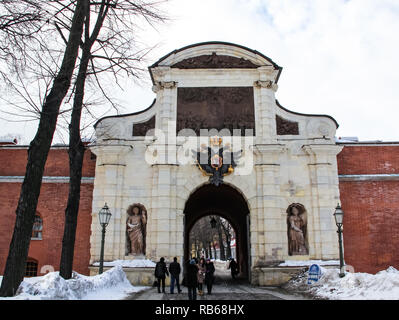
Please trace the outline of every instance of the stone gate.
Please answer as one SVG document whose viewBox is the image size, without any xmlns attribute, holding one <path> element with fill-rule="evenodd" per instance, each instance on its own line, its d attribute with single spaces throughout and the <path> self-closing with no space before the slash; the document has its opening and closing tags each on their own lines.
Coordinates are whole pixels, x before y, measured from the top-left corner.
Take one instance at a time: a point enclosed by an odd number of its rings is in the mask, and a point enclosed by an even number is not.
<svg viewBox="0 0 399 320">
<path fill-rule="evenodd" d="M 113 214 L 107 233 L 105 260 L 143 258 L 128 253 L 126 224 L 128 207 L 135 203 L 142 205 L 146 212 L 145 250 L 143 256 L 156 262 L 161 256 L 170 261 L 176 256 L 181 260 L 188 258 L 185 249 L 189 226 L 196 219 L 215 211 L 240 226 L 240 264 L 251 282 L 259 285 L 280 283 L 286 279 L 287 269 L 276 273 L 276 266 L 284 260 L 331 260 L 339 257 L 336 227 L 333 216 L 336 205 L 340 202 L 336 156 L 343 148 L 335 144 L 335 134 L 338 124 L 332 117 L 325 115 L 308 115 L 291 111 L 281 106 L 275 97 L 282 68 L 266 56 L 254 50 L 234 44 L 221 42 L 208 42 L 191 45 L 171 52 L 149 67 L 156 98 L 150 107 L 140 112 L 102 118 L 96 124 L 96 140 L 90 148 L 97 157 L 92 206 L 91 263 L 99 260 L 101 234 L 97 214 L 106 201 Z M 206 170 L 200 166 L 193 153 L 213 147 L 229 149 L 239 154 L 235 166 L 228 166 L 219 186 L 212 184 L 209 179 L 226 160 L 216 156 L 216 162 L 209 162 Z M 291 224 L 299 220 L 304 240 L 303 251 L 294 248 L 301 241 L 290 238 L 297 236 Z M 288 209 L 297 204 L 298 216 Z"/>
</svg>

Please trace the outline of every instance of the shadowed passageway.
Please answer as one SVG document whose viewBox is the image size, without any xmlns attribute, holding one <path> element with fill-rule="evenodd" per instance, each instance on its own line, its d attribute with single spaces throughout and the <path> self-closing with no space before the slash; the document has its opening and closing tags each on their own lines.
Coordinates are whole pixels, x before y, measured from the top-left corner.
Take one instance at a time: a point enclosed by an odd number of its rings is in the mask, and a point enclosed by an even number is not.
<svg viewBox="0 0 399 320">
<path fill-rule="evenodd" d="M 202 296 L 197 295 L 197 300 L 201 301 L 212 300 L 304 300 L 307 298 L 298 294 L 294 295 L 282 289 L 275 287 L 259 287 L 250 285 L 246 279 L 232 279 L 229 270 L 217 268 L 215 275 L 216 277 L 211 296 L 207 295 L 205 290 L 205 294 Z M 187 287 L 182 286 L 182 293 L 178 294 L 177 293 L 171 294 L 169 292 L 169 287 L 166 287 L 166 293 L 164 294 L 157 293 L 157 288 L 152 288 L 133 294 L 126 299 L 131 300 L 188 300 Z"/>
</svg>

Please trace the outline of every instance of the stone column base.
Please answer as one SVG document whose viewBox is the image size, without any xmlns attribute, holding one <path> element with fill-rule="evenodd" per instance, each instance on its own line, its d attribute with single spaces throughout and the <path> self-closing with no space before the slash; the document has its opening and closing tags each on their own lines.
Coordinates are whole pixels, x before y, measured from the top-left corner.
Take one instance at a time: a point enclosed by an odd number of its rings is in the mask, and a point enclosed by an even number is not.
<svg viewBox="0 0 399 320">
<path fill-rule="evenodd" d="M 252 277 L 251 278 L 251 284 L 259 286 L 277 286 L 281 285 L 285 283 L 308 267 L 258 267 L 252 269 L 251 273 Z"/>
</svg>

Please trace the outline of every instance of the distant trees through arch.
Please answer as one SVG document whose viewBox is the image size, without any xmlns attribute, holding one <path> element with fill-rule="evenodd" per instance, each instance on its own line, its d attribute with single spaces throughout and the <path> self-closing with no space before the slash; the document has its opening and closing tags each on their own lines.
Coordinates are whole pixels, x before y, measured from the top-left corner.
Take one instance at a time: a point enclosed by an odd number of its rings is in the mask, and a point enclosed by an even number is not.
<svg viewBox="0 0 399 320">
<path fill-rule="evenodd" d="M 224 218 L 218 215 L 207 215 L 197 220 L 190 231 L 189 238 L 189 245 L 191 256 L 199 258 L 202 257 L 213 259 L 226 260 L 232 257 L 236 258 L 235 245 L 235 231 L 231 224 Z"/>
</svg>

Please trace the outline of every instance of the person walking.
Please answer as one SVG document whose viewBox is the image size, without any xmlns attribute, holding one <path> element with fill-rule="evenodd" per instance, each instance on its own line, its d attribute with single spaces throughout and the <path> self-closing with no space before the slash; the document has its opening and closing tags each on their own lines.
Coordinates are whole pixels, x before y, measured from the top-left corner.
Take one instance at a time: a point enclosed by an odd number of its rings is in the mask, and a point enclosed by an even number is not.
<svg viewBox="0 0 399 320">
<path fill-rule="evenodd" d="M 206 260 L 205 269 L 205 282 L 207 286 L 207 294 L 210 295 L 212 294 L 212 285 L 213 287 L 215 268 L 213 263 L 209 258 Z"/>
<path fill-rule="evenodd" d="M 175 257 L 174 256 L 172 264 L 171 262 L 169 266 L 169 271 L 171 279 L 170 286 L 170 293 L 173 294 L 174 294 L 174 289 L 175 281 L 178 291 L 178 293 L 181 293 L 182 291 L 180 288 L 179 277 L 181 270 L 180 264 L 177 261 L 177 257 Z"/>
<path fill-rule="evenodd" d="M 188 264 L 186 270 L 187 268 L 186 275 L 186 285 L 188 289 L 188 296 L 189 300 L 197 300 L 197 294 L 196 290 L 198 285 L 198 267 L 194 259 L 191 259 Z"/>
<path fill-rule="evenodd" d="M 236 279 L 235 278 L 238 274 L 239 273 L 238 264 L 234 259 L 235 258 L 230 258 L 230 260 L 231 260 L 229 264 L 228 269 L 231 269 L 231 273 L 232 279 Z"/>
<path fill-rule="evenodd" d="M 165 280 L 166 276 L 169 276 L 169 272 L 168 272 L 164 257 L 161 257 L 160 260 L 156 265 L 154 274 L 157 279 L 157 283 L 158 293 L 161 293 L 160 289 L 161 283 L 162 281 L 162 293 L 165 293 Z"/>
<path fill-rule="evenodd" d="M 203 285 L 205 277 L 205 270 L 206 272 L 205 265 L 205 259 L 203 258 L 201 258 L 198 265 L 198 292 L 201 297 L 203 294 Z"/>
</svg>

